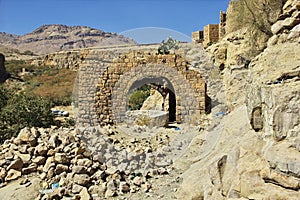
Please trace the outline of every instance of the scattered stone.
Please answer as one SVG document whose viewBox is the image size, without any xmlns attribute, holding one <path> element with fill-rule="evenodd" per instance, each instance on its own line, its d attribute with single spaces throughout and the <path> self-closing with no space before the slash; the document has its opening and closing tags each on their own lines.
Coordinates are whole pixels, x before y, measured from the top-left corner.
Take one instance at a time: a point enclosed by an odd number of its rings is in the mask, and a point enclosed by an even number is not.
<svg viewBox="0 0 300 200">
<path fill-rule="evenodd" d="M 130 187 L 128 183 L 124 181 L 121 181 L 119 187 L 119 192 L 122 193 L 126 193 L 130 191 Z"/>
<path fill-rule="evenodd" d="M 63 153 L 56 153 L 54 157 L 54 161 L 57 163 L 64 164 L 68 164 L 70 161 L 68 157 Z"/>
<path fill-rule="evenodd" d="M 7 181 L 15 180 L 16 179 L 20 177 L 21 177 L 21 172 L 14 169 L 10 169 L 7 173 L 7 175 L 5 179 Z"/>
<path fill-rule="evenodd" d="M 11 170 L 9 169 L 14 169 L 18 171 L 20 171 L 22 169 L 23 165 L 23 161 L 21 159 L 17 159 L 17 160 L 12 161 L 10 165 L 7 167 L 7 171 Z"/>
<path fill-rule="evenodd" d="M 77 194 L 83 189 L 83 186 L 77 184 L 73 184 L 72 189 L 72 193 Z"/>
<path fill-rule="evenodd" d="M 37 164 L 36 163 L 32 163 L 27 167 L 23 168 L 22 171 L 23 174 L 27 174 L 32 173 L 37 171 Z"/>
<path fill-rule="evenodd" d="M 79 192 L 80 200 L 90 200 L 90 196 L 88 192 L 87 188 L 83 187 L 80 193 Z"/>
<path fill-rule="evenodd" d="M 90 176 L 89 176 L 86 174 L 75 174 L 74 177 L 74 182 L 77 184 L 84 186 L 88 185 L 90 182 Z"/>
</svg>

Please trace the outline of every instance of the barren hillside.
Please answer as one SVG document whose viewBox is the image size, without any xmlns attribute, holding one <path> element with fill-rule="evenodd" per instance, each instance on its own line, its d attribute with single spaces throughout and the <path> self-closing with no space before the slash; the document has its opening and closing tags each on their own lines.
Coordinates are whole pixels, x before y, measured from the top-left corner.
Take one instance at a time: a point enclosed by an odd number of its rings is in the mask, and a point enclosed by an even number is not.
<svg viewBox="0 0 300 200">
<path fill-rule="evenodd" d="M 98 46 L 102 46 L 124 44 L 135 44 L 136 42 L 131 39 L 115 33 L 106 32 L 85 26 L 77 26 L 55 25 L 43 25 L 32 32 L 21 36 L 11 34 L 2 32 L 0 34 L 0 44 L 8 47 L 17 49 L 22 52 L 26 51 L 30 51 L 36 54 L 43 54 L 72 49 L 91 47 Z"/>
</svg>

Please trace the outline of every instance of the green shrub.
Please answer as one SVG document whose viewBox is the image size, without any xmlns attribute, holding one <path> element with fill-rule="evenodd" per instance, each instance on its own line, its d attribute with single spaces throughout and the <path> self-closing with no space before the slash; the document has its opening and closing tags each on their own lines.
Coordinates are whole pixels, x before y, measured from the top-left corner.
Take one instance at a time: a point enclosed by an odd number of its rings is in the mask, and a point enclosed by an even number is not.
<svg viewBox="0 0 300 200">
<path fill-rule="evenodd" d="M 12 93 L 1 86 L 0 92 L 1 100 L 4 99 L 4 101 L 1 101 L 0 118 L 0 142 L 2 143 L 4 140 L 17 135 L 20 130 L 25 127 L 49 127 L 54 124 L 54 119 L 51 110 L 52 105 L 50 101 L 46 99 L 25 94 L 21 93 L 12 95 Z"/>
<path fill-rule="evenodd" d="M 150 95 L 150 86 L 145 85 L 140 88 L 132 92 L 129 98 L 129 102 L 128 107 L 129 110 L 139 110 L 142 106 L 144 102 Z"/>
</svg>

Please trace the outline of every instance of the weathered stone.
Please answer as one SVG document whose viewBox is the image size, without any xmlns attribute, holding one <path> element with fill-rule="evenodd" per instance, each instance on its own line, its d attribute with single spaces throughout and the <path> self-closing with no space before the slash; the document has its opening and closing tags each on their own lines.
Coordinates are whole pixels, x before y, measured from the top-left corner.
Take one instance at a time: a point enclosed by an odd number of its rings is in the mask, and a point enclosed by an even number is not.
<svg viewBox="0 0 300 200">
<path fill-rule="evenodd" d="M 54 167 L 51 167 L 47 172 L 47 178 L 50 179 L 54 177 L 55 175 L 55 171 Z"/>
<path fill-rule="evenodd" d="M 23 174 L 27 174 L 32 173 L 37 171 L 37 164 L 36 163 L 32 163 L 27 167 L 23 168 L 22 171 Z"/>
<path fill-rule="evenodd" d="M 300 23 L 300 19 L 295 18 L 291 17 L 289 18 L 284 19 L 286 20 L 277 21 L 274 25 L 273 24 L 271 29 L 273 34 L 276 34 L 285 29 L 291 29 L 296 25 Z"/>
<path fill-rule="evenodd" d="M 35 149 L 34 154 L 38 156 L 45 156 L 46 155 L 48 151 L 48 147 L 44 144 L 41 144 L 37 145 Z"/>
<path fill-rule="evenodd" d="M 86 174 L 87 172 L 87 168 L 84 166 L 73 166 L 72 169 L 72 173 L 77 174 Z"/>
<path fill-rule="evenodd" d="M 106 177 L 106 173 L 104 171 L 100 170 L 96 171 L 93 175 L 93 177 L 97 180 L 104 179 Z"/>
<path fill-rule="evenodd" d="M 100 197 L 104 195 L 105 193 L 106 187 L 102 184 L 98 184 L 100 185 L 95 185 L 91 186 L 88 190 L 91 195 L 96 194 Z"/>
<path fill-rule="evenodd" d="M 68 164 L 70 161 L 70 159 L 63 153 L 56 153 L 54 157 L 54 161 L 57 163 L 64 164 Z"/>
<path fill-rule="evenodd" d="M 57 164 L 55 170 L 55 174 L 59 175 L 60 174 L 64 172 L 68 172 L 69 167 L 67 165 Z"/>
<path fill-rule="evenodd" d="M 81 200 L 90 200 L 91 198 L 86 187 L 83 187 L 80 193 L 79 194 Z"/>
<path fill-rule="evenodd" d="M 19 145 L 18 147 L 18 151 L 21 153 L 26 154 L 27 152 L 28 145 L 24 144 L 23 145 Z"/>
<path fill-rule="evenodd" d="M 10 169 L 7 173 L 7 175 L 5 179 L 7 181 L 15 180 L 16 179 L 20 177 L 21 177 L 21 171 L 18 171 L 14 169 Z"/>
<path fill-rule="evenodd" d="M 126 193 L 130 191 L 130 187 L 128 183 L 124 181 L 121 181 L 119 187 L 119 192 L 122 193 Z"/>
<path fill-rule="evenodd" d="M 277 172 L 273 170 L 265 170 L 261 172 L 262 179 L 263 178 L 268 184 L 268 182 L 272 183 L 276 183 L 276 184 L 280 185 L 285 188 L 289 188 L 294 190 L 298 190 L 300 188 L 300 184 L 298 180 L 294 177 L 290 176 L 286 176 Z"/>
<path fill-rule="evenodd" d="M 116 194 L 116 190 L 117 190 L 115 181 L 113 180 L 112 180 L 108 182 L 107 185 L 107 189 L 105 193 L 105 196 L 106 198 L 115 196 Z"/>
<path fill-rule="evenodd" d="M 151 184 L 149 182 L 145 182 L 145 183 L 141 185 L 141 189 L 145 192 L 148 192 L 151 188 Z"/>
<path fill-rule="evenodd" d="M 46 160 L 46 158 L 42 156 L 38 156 L 34 158 L 33 157 L 32 162 L 38 164 L 36 165 L 40 165 L 45 164 Z"/>
<path fill-rule="evenodd" d="M 17 156 L 22 160 L 23 164 L 26 164 L 30 163 L 31 159 L 31 155 L 29 154 L 18 154 L 17 152 Z"/>
<path fill-rule="evenodd" d="M 27 128 L 22 129 L 17 137 L 19 139 L 23 142 L 30 144 L 31 146 L 35 146 L 37 144 L 37 140 L 35 136 L 31 133 L 30 129 L 26 127 Z"/>
<path fill-rule="evenodd" d="M 83 188 L 83 186 L 77 184 L 73 184 L 72 187 L 72 193 L 76 194 L 80 192 Z"/>
<path fill-rule="evenodd" d="M 47 156 L 54 156 L 57 152 L 57 150 L 55 149 L 49 149 L 47 153 Z"/>
<path fill-rule="evenodd" d="M 77 165 L 81 166 L 90 167 L 92 166 L 92 161 L 86 158 L 82 158 L 84 159 L 78 159 L 77 161 Z"/>
<path fill-rule="evenodd" d="M 48 172 L 50 168 L 55 166 L 54 159 L 54 157 L 48 157 L 45 164 L 43 168 L 43 172 Z"/>
<path fill-rule="evenodd" d="M 77 147 L 73 150 L 75 155 L 79 155 L 83 153 L 85 150 L 85 148 L 81 147 Z"/>
<path fill-rule="evenodd" d="M 4 168 L 0 168 L 0 179 L 3 180 L 4 180 L 5 176 L 6 178 L 7 172 Z"/>
<path fill-rule="evenodd" d="M 143 182 L 142 178 L 138 176 L 136 176 L 135 178 L 134 176 L 133 182 L 132 180 L 133 184 L 134 184 L 138 186 L 141 186 Z"/>
<path fill-rule="evenodd" d="M 55 148 L 59 146 L 61 142 L 58 137 L 57 134 L 55 134 L 51 136 L 50 137 L 48 142 L 51 147 Z"/>
<path fill-rule="evenodd" d="M 74 177 L 74 181 L 75 183 L 83 186 L 87 186 L 90 182 L 90 176 L 86 174 L 75 174 Z"/>
<path fill-rule="evenodd" d="M 14 169 L 18 171 L 22 171 L 21 170 L 23 166 L 23 161 L 21 159 L 17 159 L 17 160 L 12 161 L 10 165 L 7 167 L 7 171 L 11 170 L 9 169 Z"/>
</svg>

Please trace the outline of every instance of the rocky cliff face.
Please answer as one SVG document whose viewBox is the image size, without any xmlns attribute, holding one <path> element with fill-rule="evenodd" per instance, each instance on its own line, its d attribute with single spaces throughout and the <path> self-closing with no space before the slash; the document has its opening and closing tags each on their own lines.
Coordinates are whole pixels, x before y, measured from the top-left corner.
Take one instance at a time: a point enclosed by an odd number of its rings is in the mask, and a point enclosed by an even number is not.
<svg viewBox="0 0 300 200">
<path fill-rule="evenodd" d="M 282 6 L 286 0 L 265 0 L 261 1 L 253 0 L 232 0 L 229 5 L 227 12 L 226 31 L 227 33 L 231 33 L 239 30 L 243 27 L 250 43 L 246 45 L 248 45 L 248 51 L 244 51 L 245 56 L 249 59 L 261 52 L 266 46 L 266 42 L 272 35 L 271 29 L 271 25 L 276 22 L 278 18 L 282 11 Z"/>
<path fill-rule="evenodd" d="M 299 39 L 300 33 L 299 28 L 300 0 L 288 0 L 281 6 L 280 11 L 269 25 L 263 25 L 268 30 L 272 32 L 264 44 L 263 52 L 254 57 L 247 57 L 248 53 L 253 51 L 253 35 L 248 34 L 248 28 L 229 27 L 233 32 L 229 33 L 222 41 L 208 49 L 214 57 L 216 65 L 220 67 L 226 99 L 224 103 L 230 108 L 231 112 L 223 117 L 207 135 L 205 143 L 211 145 L 203 145 L 196 161 L 183 175 L 183 183 L 178 192 L 179 198 L 194 199 L 299 199 L 300 179 L 300 127 L 299 106 L 300 98 L 299 94 L 300 88 L 300 56 Z M 229 9 L 243 12 L 241 5 L 251 4 L 256 5 L 265 4 L 271 1 L 241 1 L 231 2 Z M 240 23 L 239 17 L 228 14 L 228 20 L 229 26 Z M 260 8 L 253 8 L 253 14 L 260 14 Z M 274 4 L 282 2 L 283 1 L 272 1 Z M 263 22 L 267 19 L 261 14 Z M 220 109 L 216 107 L 212 109 Z"/>
<path fill-rule="evenodd" d="M 55 25 L 43 25 L 32 32 L 22 36 L 15 35 L 4 33 L 0 33 L 0 44 L 21 50 L 22 51 L 30 51 L 36 54 L 44 54 L 64 50 L 74 49 L 81 48 L 99 46 L 113 45 L 126 44 L 135 44 L 135 42 L 131 39 L 115 33 L 104 32 L 96 29 L 85 26 L 77 26 Z"/>
</svg>

